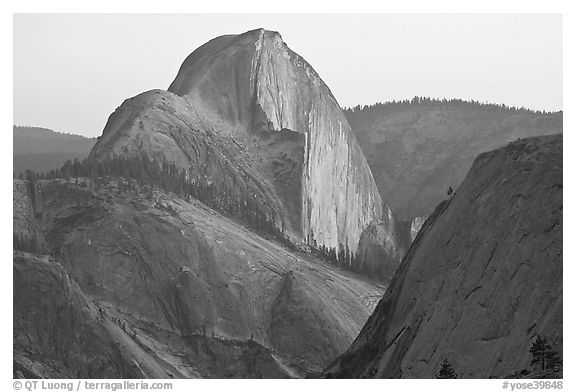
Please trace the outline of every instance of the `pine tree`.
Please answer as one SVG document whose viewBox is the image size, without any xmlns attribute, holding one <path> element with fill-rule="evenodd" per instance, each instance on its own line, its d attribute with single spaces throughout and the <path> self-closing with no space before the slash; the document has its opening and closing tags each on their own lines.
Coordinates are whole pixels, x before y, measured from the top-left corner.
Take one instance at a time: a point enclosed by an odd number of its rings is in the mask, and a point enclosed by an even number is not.
<svg viewBox="0 0 576 392">
<path fill-rule="evenodd" d="M 447 359 L 444 359 L 438 372 L 436 376 L 437 379 L 455 379 L 456 375 L 451 365 L 448 361 Z"/>
<path fill-rule="evenodd" d="M 541 370 L 552 369 L 560 363 L 559 355 L 552 349 L 551 345 L 547 342 L 546 338 L 541 336 L 542 335 L 537 335 L 536 340 L 532 344 L 530 351 L 532 357 L 531 365 L 539 365 L 541 368 Z"/>
</svg>

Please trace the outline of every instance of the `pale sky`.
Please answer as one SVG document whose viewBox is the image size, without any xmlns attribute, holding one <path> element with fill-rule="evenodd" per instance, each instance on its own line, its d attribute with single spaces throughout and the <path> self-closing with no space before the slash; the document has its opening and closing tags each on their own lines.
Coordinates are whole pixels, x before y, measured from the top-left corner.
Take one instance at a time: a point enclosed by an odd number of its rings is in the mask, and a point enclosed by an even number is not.
<svg viewBox="0 0 576 392">
<path fill-rule="evenodd" d="M 240 33 L 260 27 L 280 32 L 287 45 L 310 63 L 331 89 L 342 107 L 421 96 L 471 99 L 551 111 L 562 110 L 562 15 L 521 14 L 517 15 L 443 15 L 439 14 L 417 15 L 396 14 L 382 15 L 302 15 L 279 14 L 194 15 L 16 14 L 14 18 L 14 124 L 40 126 L 60 131 L 93 136 L 100 136 L 108 117 L 125 99 L 151 89 L 167 89 L 187 55 L 207 41 L 219 35 Z"/>
</svg>

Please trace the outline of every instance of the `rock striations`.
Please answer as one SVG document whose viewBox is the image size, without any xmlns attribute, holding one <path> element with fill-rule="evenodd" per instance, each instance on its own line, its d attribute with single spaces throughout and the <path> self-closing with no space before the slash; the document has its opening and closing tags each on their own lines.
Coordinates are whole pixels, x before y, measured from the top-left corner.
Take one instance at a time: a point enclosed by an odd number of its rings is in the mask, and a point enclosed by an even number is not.
<svg viewBox="0 0 576 392">
<path fill-rule="evenodd" d="M 116 154 L 144 153 L 174 162 L 186 169 L 193 178 L 201 176 L 224 182 L 240 194 L 254 195 L 276 219 L 279 226 L 297 240 L 338 250 L 347 247 L 355 255 L 363 232 L 371 223 L 379 224 L 386 232 L 379 245 L 397 263 L 402 253 L 394 232 L 386 231 L 394 226 L 392 214 L 382 202 L 366 160 L 344 115 L 331 91 L 307 62 L 287 47 L 278 33 L 260 29 L 237 35 L 223 36 L 210 41 L 193 52 L 184 62 L 167 92 L 158 90 L 147 92 L 126 101 L 110 117 L 102 136 L 90 156 L 97 159 Z M 379 262 L 375 260 L 363 260 L 367 264 Z"/>
<path fill-rule="evenodd" d="M 237 195 L 249 195 L 257 200 L 260 206 L 274 216 L 281 216 L 284 211 L 272 185 L 251 166 L 250 159 L 239 150 L 238 143 L 225 135 L 221 135 L 200 120 L 194 109 L 187 101 L 172 93 L 161 90 L 152 90 L 127 100 L 111 115 L 100 138 L 90 154 L 90 159 L 103 159 L 115 156 L 145 155 L 159 161 L 165 160 L 187 170 L 190 180 L 206 180 L 228 188 Z"/>
<path fill-rule="evenodd" d="M 185 60 L 169 90 L 185 98 L 203 113 L 210 113 L 210 117 L 233 132 L 253 132 L 289 130 L 305 135 L 302 174 L 302 217 L 301 228 L 304 238 L 313 238 L 320 244 L 336 248 L 347 243 L 355 253 L 362 230 L 375 219 L 382 217 L 382 204 L 371 173 L 345 117 L 332 93 L 309 64 L 286 46 L 279 33 L 259 29 L 236 36 L 227 36 L 214 39 L 193 53 Z"/>
<path fill-rule="evenodd" d="M 384 296 L 349 350 L 326 370 L 325 377 L 433 378 L 443 360 L 447 358 L 460 378 L 506 377 L 530 366 L 530 347 L 537 334 L 544 335 L 556 351 L 562 353 L 562 135 L 522 139 L 500 149 L 479 155 L 465 180 L 452 199 L 442 202 L 424 225 L 403 261 Z"/>
<path fill-rule="evenodd" d="M 274 242 L 265 239 L 194 200 L 187 201 L 159 191 L 127 186 L 113 180 L 85 186 L 86 179 L 69 181 L 37 181 L 33 188 L 35 203 L 30 202 L 31 189 L 15 179 L 14 197 L 22 201 L 14 212 L 14 232 L 16 237 L 35 239 L 38 252 L 55 256 L 42 256 L 14 253 L 14 358 L 21 373 L 31 372 L 41 377 L 223 378 L 261 378 L 302 377 L 311 372 L 318 373 L 350 345 L 382 295 L 382 289 L 365 278 L 339 269 L 303 253 L 291 252 Z"/>
</svg>

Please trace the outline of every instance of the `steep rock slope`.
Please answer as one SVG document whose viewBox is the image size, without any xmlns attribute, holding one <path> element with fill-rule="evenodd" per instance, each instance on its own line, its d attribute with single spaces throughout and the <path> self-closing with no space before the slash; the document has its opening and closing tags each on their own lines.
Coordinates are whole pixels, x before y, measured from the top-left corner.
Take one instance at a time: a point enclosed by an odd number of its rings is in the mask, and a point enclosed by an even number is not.
<svg viewBox="0 0 576 392">
<path fill-rule="evenodd" d="M 425 223 L 376 309 L 349 350 L 327 369 L 326 377 L 433 378 L 442 360 L 447 358 L 459 376 L 466 378 L 505 377 L 530 366 L 529 349 L 537 334 L 545 335 L 557 351 L 562 352 L 562 141 L 560 135 L 524 139 L 492 152 L 481 154 L 453 198 L 440 204 L 434 213 Z"/>
<path fill-rule="evenodd" d="M 13 231 L 14 243 L 24 245 L 28 248 L 34 248 L 37 250 L 41 250 L 45 248 L 45 241 L 43 235 L 43 228 L 36 218 L 34 213 L 37 193 L 31 184 L 27 181 L 13 180 Z"/>
<path fill-rule="evenodd" d="M 260 29 L 235 36 L 226 36 L 214 39 L 193 53 L 185 60 L 169 90 L 184 97 L 211 117 L 220 121 L 220 126 L 236 134 L 287 129 L 304 135 L 304 159 L 301 176 L 302 180 L 302 236 L 310 241 L 314 238 L 318 244 L 337 249 L 347 243 L 352 252 L 356 252 L 356 248 L 363 230 L 375 219 L 389 219 L 388 211 L 383 215 L 383 207 L 372 176 L 364 157 L 336 100 L 328 88 L 309 64 L 286 46 L 279 33 Z"/>
<path fill-rule="evenodd" d="M 27 230 L 22 214 L 35 218 L 42 229 L 47 249 L 78 284 L 85 296 L 103 309 L 104 318 L 122 328 L 129 340 L 148 355 L 146 362 L 173 377 L 296 377 L 321 370 L 350 344 L 370 314 L 382 292 L 380 287 L 357 275 L 342 271 L 301 253 L 291 253 L 277 244 L 264 239 L 194 200 L 190 203 L 159 191 L 119 186 L 117 182 L 102 183 L 98 189 L 82 186 L 83 178 L 78 185 L 61 181 L 39 181 L 36 185 L 36 203 L 22 203 L 35 211 L 15 210 L 15 230 Z M 29 197 L 26 186 L 15 186 L 20 200 Z M 43 320 L 36 320 L 33 327 L 41 329 L 46 326 Z M 30 284 L 23 284 L 22 290 L 31 289 Z M 30 307 L 21 305 L 22 313 Z"/>
<path fill-rule="evenodd" d="M 56 263 L 49 257 L 15 252 L 13 265 L 14 301 L 13 327 L 14 335 L 14 377 L 51 378 L 145 378 L 149 377 L 166 378 L 168 374 L 151 361 L 143 350 L 129 340 L 125 333 L 117 326 L 100 316 L 96 306 L 89 300 L 60 264 Z"/>
<path fill-rule="evenodd" d="M 225 135 L 218 134 L 198 117 L 195 110 L 187 101 L 172 93 L 160 90 L 152 90 L 126 100 L 110 117 L 101 136 L 90 154 L 90 159 L 104 159 L 116 156 L 131 156 L 144 154 L 160 162 L 165 160 L 187 170 L 188 178 L 195 181 L 209 181 L 227 189 L 235 195 L 254 197 L 262 208 L 284 224 L 291 223 L 280 220 L 285 214 L 285 210 L 271 183 L 254 169 L 251 160 L 238 143 Z"/>
<path fill-rule="evenodd" d="M 369 164 L 382 198 L 400 219 L 409 220 L 417 216 L 429 216 L 439 202 L 445 198 L 449 186 L 458 187 L 478 154 L 498 148 L 519 138 L 560 133 L 563 125 L 562 113 L 544 113 L 458 100 L 444 101 L 425 99 L 415 99 L 410 102 L 387 103 L 346 110 L 345 114 L 353 129 Z"/>
<path fill-rule="evenodd" d="M 370 170 L 346 119 L 332 93 L 309 64 L 287 47 L 278 33 L 260 29 L 237 35 L 220 37 L 210 41 L 193 52 L 183 63 L 168 92 L 152 91 L 127 101 L 112 115 L 91 156 L 96 159 L 114 154 L 144 152 L 176 162 L 194 176 L 201 175 L 228 183 L 231 179 L 241 184 L 234 176 L 237 171 L 248 185 L 238 186 L 238 193 L 258 196 L 277 217 L 278 224 L 297 240 L 338 250 L 347 247 L 355 254 L 363 231 L 373 222 L 381 222 L 385 228 L 394 227 L 390 210 L 383 205 Z M 380 240 L 396 261 L 401 253 L 394 233 L 388 232 Z M 202 138 L 210 139 L 209 146 L 216 152 L 203 154 Z M 220 167 L 215 170 L 197 171 L 206 162 Z M 227 163 L 220 163 L 223 155 Z M 378 263 L 376 259 L 365 263 Z"/>
</svg>

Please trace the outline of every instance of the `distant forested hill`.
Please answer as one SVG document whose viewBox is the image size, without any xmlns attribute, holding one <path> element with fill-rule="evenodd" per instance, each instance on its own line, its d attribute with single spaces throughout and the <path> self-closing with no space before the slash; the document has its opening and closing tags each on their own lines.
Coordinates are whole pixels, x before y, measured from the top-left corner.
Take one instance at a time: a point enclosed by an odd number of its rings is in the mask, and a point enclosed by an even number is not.
<svg viewBox="0 0 576 392">
<path fill-rule="evenodd" d="M 44 172 L 61 167 L 67 160 L 76 158 L 81 159 L 87 157 L 97 139 L 93 138 L 87 138 L 82 136 L 56 132 L 48 129 L 38 127 L 18 126 L 13 126 L 13 172 L 16 176 L 28 169 L 38 172 Z"/>
<path fill-rule="evenodd" d="M 383 200 L 401 217 L 405 219 L 416 216 L 429 216 L 439 202 L 447 197 L 446 192 L 450 186 L 457 188 L 470 168 L 475 157 L 482 152 L 493 150 L 519 138 L 542 135 L 562 133 L 563 112 L 543 112 L 492 104 L 482 104 L 478 102 L 457 100 L 439 100 L 415 97 L 411 100 L 396 102 L 379 103 L 374 105 L 346 109 L 345 114 L 365 154 Z"/>
</svg>

